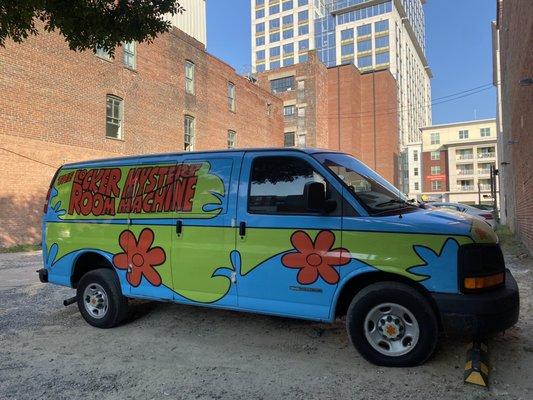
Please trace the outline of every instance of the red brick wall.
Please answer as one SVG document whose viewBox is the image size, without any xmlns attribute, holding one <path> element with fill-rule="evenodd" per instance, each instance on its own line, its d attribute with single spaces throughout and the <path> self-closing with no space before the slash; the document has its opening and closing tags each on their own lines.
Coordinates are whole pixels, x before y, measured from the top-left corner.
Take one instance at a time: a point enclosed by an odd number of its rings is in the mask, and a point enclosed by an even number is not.
<svg viewBox="0 0 533 400">
<path fill-rule="evenodd" d="M 498 16 L 500 39 L 500 56 L 502 92 L 501 96 L 502 108 L 503 138 L 503 146 L 499 150 L 501 160 L 510 164 L 499 166 L 501 176 L 502 192 L 506 199 L 506 209 L 500 211 L 506 214 L 508 223 L 513 231 L 517 233 L 529 249 L 533 253 L 533 113 L 531 112 L 533 103 L 533 85 L 522 86 L 518 83 L 521 79 L 533 77 L 533 52 L 531 47 L 533 42 L 533 8 L 529 0 L 504 0 Z"/>
<path fill-rule="evenodd" d="M 293 100 L 306 105 L 305 129 L 307 133 L 307 146 L 340 150 L 353 155 L 376 170 L 392 183 L 398 182 L 398 139 L 397 96 L 396 81 L 388 70 L 378 71 L 373 73 L 361 74 L 353 64 L 349 64 L 331 68 L 327 68 L 317 59 L 316 52 L 310 51 L 308 62 L 258 74 L 258 84 L 266 90 L 270 90 L 270 80 L 285 76 L 294 75 L 296 80 L 304 79 L 305 89 L 303 98 L 298 98 L 301 94 L 296 90 L 279 94 L 284 101 Z M 295 124 L 287 121 L 287 127 Z"/>
<path fill-rule="evenodd" d="M 123 67 L 121 49 L 117 49 L 115 60 L 110 62 L 99 58 L 90 52 L 78 53 L 70 51 L 60 35 L 42 33 L 38 36 L 29 38 L 24 44 L 7 43 L 5 48 L 0 48 L 0 172 L 0 247 L 23 243 L 39 242 L 42 206 L 49 183 L 57 167 L 66 162 L 121 155 L 181 151 L 183 147 L 183 119 L 185 114 L 196 117 L 196 150 L 227 148 L 227 130 L 237 131 L 236 147 L 283 146 L 282 101 L 236 73 L 231 67 L 205 52 L 202 44 L 175 28 L 171 33 L 163 35 L 150 45 L 143 44 L 137 45 L 137 66 L 135 72 Z M 113 140 L 105 137 L 106 94 L 119 95 L 124 101 L 124 140 Z M 186 59 L 193 61 L 196 67 L 195 95 L 186 94 L 184 88 L 184 63 Z M 227 97 L 227 84 L 229 80 L 236 85 L 236 112 L 229 111 Z"/>
<path fill-rule="evenodd" d="M 431 151 L 422 152 L 422 192 L 444 192 L 449 191 L 449 174 L 448 161 L 447 150 L 440 150 L 440 160 L 431 160 Z M 439 180 L 442 182 L 442 190 L 438 191 L 432 189 L 432 181 Z M 431 167 L 439 165 L 441 169 L 441 173 L 437 176 L 431 175 Z"/>
</svg>

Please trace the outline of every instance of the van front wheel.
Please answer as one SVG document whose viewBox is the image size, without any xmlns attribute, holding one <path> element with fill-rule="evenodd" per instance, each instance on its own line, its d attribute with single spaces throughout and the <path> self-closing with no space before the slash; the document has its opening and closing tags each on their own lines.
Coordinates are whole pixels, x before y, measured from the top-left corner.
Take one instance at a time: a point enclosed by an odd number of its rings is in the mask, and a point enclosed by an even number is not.
<svg viewBox="0 0 533 400">
<path fill-rule="evenodd" d="M 352 343 L 364 358 L 377 365 L 396 367 L 414 366 L 422 363 L 428 359 L 435 349 L 438 337 L 438 326 L 436 316 L 424 296 L 414 289 L 407 285 L 395 282 L 380 282 L 369 286 L 361 290 L 353 299 L 348 310 L 346 322 L 348 334 Z"/>
<path fill-rule="evenodd" d="M 111 328 L 121 323 L 127 314 L 128 310 L 128 300 L 121 294 L 120 284 L 113 270 L 103 268 L 91 271 L 83 275 L 79 282 L 77 289 L 77 302 L 79 310 L 84 319 L 91 325 L 102 329 Z"/>
</svg>

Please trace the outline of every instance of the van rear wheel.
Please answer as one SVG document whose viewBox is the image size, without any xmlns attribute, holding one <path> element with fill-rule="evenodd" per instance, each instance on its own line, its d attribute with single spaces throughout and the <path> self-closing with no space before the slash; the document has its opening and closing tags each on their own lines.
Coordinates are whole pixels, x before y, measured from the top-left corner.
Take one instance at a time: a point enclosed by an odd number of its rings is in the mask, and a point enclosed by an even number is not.
<svg viewBox="0 0 533 400">
<path fill-rule="evenodd" d="M 83 275 L 79 282 L 77 289 L 77 302 L 79 310 L 84 319 L 91 325 L 96 327 L 105 329 L 114 327 L 121 323 L 128 313 L 128 299 L 122 295 L 119 281 L 114 271 L 110 269 L 103 268 L 91 271 Z"/>
<path fill-rule="evenodd" d="M 433 354 L 438 338 L 438 326 L 435 314 L 424 296 L 410 286 L 396 282 L 380 282 L 369 286 L 361 290 L 354 298 L 349 307 L 346 321 L 348 334 L 352 343 L 364 358 L 373 363 L 381 366 L 402 367 L 419 365 L 427 360 Z"/>
</svg>

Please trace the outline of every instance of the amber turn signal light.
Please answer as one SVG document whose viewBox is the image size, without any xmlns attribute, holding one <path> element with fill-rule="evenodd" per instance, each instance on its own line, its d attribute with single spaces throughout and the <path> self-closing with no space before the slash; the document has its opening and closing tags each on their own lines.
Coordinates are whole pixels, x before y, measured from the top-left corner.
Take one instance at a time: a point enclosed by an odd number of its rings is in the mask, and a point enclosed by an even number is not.
<svg viewBox="0 0 533 400">
<path fill-rule="evenodd" d="M 500 285 L 504 283 L 505 274 L 503 272 L 497 274 L 481 277 L 472 277 L 464 278 L 464 288 L 471 290 L 480 289 L 484 289 Z"/>
</svg>

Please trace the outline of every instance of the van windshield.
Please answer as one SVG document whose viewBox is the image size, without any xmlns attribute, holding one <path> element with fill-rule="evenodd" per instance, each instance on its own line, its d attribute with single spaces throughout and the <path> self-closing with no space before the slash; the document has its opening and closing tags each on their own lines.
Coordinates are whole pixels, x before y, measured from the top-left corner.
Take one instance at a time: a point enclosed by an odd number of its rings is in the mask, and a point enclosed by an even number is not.
<svg viewBox="0 0 533 400">
<path fill-rule="evenodd" d="M 371 215 L 378 215 L 408 209 L 418 208 L 416 205 L 409 203 L 407 197 L 391 184 L 378 174 L 363 163 L 348 155 L 336 153 L 319 153 L 313 155 L 316 159 L 336 175 Z"/>
</svg>

